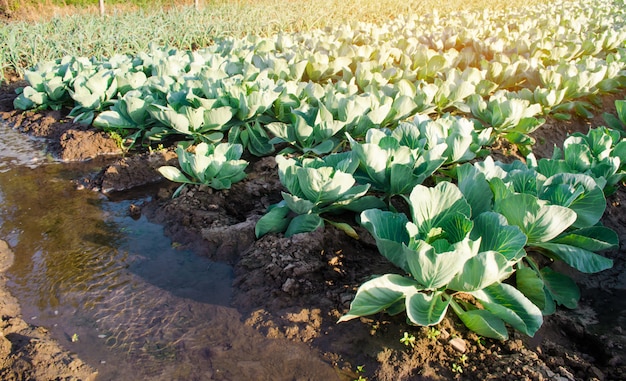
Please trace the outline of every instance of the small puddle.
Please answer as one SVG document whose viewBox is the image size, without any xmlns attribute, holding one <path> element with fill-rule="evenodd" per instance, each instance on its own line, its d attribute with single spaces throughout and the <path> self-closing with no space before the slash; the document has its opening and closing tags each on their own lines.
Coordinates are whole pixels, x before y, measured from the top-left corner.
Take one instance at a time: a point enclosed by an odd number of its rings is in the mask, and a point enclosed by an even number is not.
<svg viewBox="0 0 626 381">
<path fill-rule="evenodd" d="M 16 256 L 14 264 L 7 272 L 10 290 L 20 302 L 24 319 L 33 324 L 45 326 L 61 344 L 99 371 L 98 380 L 211 380 L 244 380 L 337 379 L 335 371 L 304 345 L 264 337 L 241 322 L 242 316 L 229 305 L 231 296 L 232 268 L 177 248 L 163 233 L 163 228 L 143 218 L 132 219 L 127 211 L 130 206 L 148 200 L 147 196 L 114 202 L 95 192 L 75 190 L 70 180 L 97 168 L 51 162 L 43 151 L 41 142 L 29 140 L 0 122 L 0 239 L 6 240 Z"/>
</svg>

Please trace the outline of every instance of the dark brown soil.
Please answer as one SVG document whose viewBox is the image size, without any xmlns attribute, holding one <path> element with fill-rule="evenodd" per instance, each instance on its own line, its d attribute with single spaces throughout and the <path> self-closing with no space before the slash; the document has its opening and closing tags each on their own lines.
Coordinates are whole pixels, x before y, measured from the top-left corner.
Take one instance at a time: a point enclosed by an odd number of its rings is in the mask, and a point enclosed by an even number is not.
<svg viewBox="0 0 626 381">
<path fill-rule="evenodd" d="M 364 366 L 363 376 L 370 380 L 626 380 L 626 323 L 617 315 L 625 310 L 620 296 L 626 288 L 626 261 L 623 257 L 623 247 L 604 254 L 615 261 L 614 268 L 592 275 L 572 273 L 582 288 L 583 296 L 578 310 L 561 310 L 545 319 L 544 325 L 533 339 L 511 331 L 511 340 L 503 342 L 479 338 L 454 318 L 447 318 L 437 327 L 438 335 L 426 328 L 407 325 L 405 319 L 382 314 L 338 324 L 337 319 L 346 312 L 358 286 L 370 276 L 395 270 L 379 253 L 373 241 L 363 229 L 357 228 L 360 237 L 357 241 L 331 227 L 286 239 L 282 234 L 271 234 L 257 240 L 254 235 L 254 225 L 269 205 L 279 200 L 281 188 L 273 158 L 251 159 L 248 178 L 224 192 L 190 185 L 175 199 L 170 198 L 178 184 L 165 185 L 152 200 L 132 210 L 164 225 L 172 240 L 214 260 L 228 262 L 235 267 L 233 306 L 241 312 L 246 324 L 270 338 L 285 338 L 308 345 L 338 370 L 341 380 L 358 379 L 357 366 Z M 51 343 L 44 330 L 11 322 L 20 317 L 16 304 L 1 304 L 2 322 L 0 340 L 1 379 L 53 379 L 51 375 L 68 374 L 64 379 L 89 379 L 91 371 L 76 359 L 69 363 L 60 359 L 68 354 L 58 347 L 33 345 L 33 341 Z M 49 139 L 51 153 L 64 160 L 84 160 L 102 154 L 120 154 L 114 142 L 103 133 L 69 122 L 61 112 L 23 113 L 11 111 L 12 93 L 6 87 L 0 95 L 0 116 L 22 131 Z M 166 162 L 175 163 L 175 156 L 170 150 L 118 158 L 95 178 L 78 179 L 79 186 L 120 192 L 161 179 L 155 169 Z M 538 143 L 534 151 L 537 156 L 550 156 L 553 146 L 561 144 L 567 133 L 587 130 L 590 126 L 603 124 L 601 117 L 593 120 L 548 121 L 536 135 Z M 621 242 L 626 242 L 626 189 L 622 186 L 609 199 L 603 223 L 617 231 Z M 400 341 L 405 331 L 415 336 L 415 347 L 405 346 Z M 607 97 L 603 111 L 612 112 L 612 98 Z M 502 146 L 497 157 L 515 154 Z M 48 362 L 37 361 L 38 356 L 49 358 Z M 14 335 L 16 325 L 25 329 Z M 353 221 L 353 216 L 346 216 L 347 223 Z"/>
<path fill-rule="evenodd" d="M 115 141 L 102 131 L 96 131 L 87 126 L 73 123 L 67 116 L 67 112 L 58 111 L 34 112 L 23 112 L 13 110 L 12 102 L 15 97 L 15 88 L 26 85 L 26 82 L 15 82 L 8 85 L 2 85 L 2 91 L 0 91 L 0 117 L 8 122 L 22 132 L 47 139 L 49 143 L 49 150 L 52 155 L 64 161 L 84 161 L 103 155 L 121 155 L 122 152 Z"/>
</svg>

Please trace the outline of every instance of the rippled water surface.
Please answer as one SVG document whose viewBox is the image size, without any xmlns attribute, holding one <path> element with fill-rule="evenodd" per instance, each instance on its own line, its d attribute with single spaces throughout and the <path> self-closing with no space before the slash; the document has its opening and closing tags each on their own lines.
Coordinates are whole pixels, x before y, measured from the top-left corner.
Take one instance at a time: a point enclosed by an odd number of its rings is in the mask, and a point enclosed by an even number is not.
<svg viewBox="0 0 626 381">
<path fill-rule="evenodd" d="M 46 161 L 46 156 L 44 150 L 44 144 L 42 140 L 29 139 L 25 138 L 23 134 L 13 130 L 0 120 L 0 173 L 8 171 L 11 167 L 22 166 L 34 167 Z"/>
<path fill-rule="evenodd" d="M 240 314 L 228 306 L 231 294 L 232 268 L 180 249 L 164 235 L 162 227 L 141 218 L 135 220 L 129 216 L 128 207 L 148 199 L 149 195 L 114 202 L 95 192 L 75 189 L 71 180 L 99 168 L 51 162 L 47 159 L 40 142 L 31 141 L 0 123 L 0 238 L 8 242 L 15 254 L 15 262 L 8 274 L 11 291 L 20 301 L 25 320 L 48 328 L 57 340 L 99 371 L 98 380 L 287 379 L 302 376 L 324 377 L 334 371 L 311 354 L 305 346 L 266 338 L 242 323 Z"/>
</svg>

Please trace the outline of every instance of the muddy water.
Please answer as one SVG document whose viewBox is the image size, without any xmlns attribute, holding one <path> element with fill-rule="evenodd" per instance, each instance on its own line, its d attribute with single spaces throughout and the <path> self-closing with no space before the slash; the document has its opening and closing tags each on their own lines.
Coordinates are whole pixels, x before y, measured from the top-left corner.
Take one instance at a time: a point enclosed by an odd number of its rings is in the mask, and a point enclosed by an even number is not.
<svg viewBox="0 0 626 381">
<path fill-rule="evenodd" d="M 40 142 L 30 141 L 0 123 L 0 238 L 8 242 L 15 254 L 15 263 L 8 271 L 10 290 L 20 301 L 25 320 L 46 327 L 59 342 L 98 370 L 98 380 L 244 380 L 337 379 L 335 371 L 305 346 L 281 340 L 268 339 L 242 323 L 240 313 L 228 306 L 231 293 L 232 269 L 227 265 L 213 262 L 177 248 L 177 244 L 164 236 L 162 227 L 151 223 L 143 217 L 132 219 L 128 212 L 129 206 L 148 200 L 149 193 L 114 201 L 92 191 L 76 191 L 70 180 L 87 171 L 97 171 L 96 163 L 90 166 L 55 163 L 43 153 Z"/>
</svg>

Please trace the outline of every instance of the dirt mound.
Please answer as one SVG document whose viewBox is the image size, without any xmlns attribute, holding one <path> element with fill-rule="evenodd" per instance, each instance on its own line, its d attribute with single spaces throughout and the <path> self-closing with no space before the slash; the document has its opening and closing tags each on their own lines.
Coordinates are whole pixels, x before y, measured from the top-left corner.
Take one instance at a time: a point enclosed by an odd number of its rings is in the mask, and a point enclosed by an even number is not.
<svg viewBox="0 0 626 381">
<path fill-rule="evenodd" d="M 122 151 L 115 140 L 102 131 L 97 131 L 88 126 L 74 123 L 67 116 L 67 112 L 46 110 L 39 112 L 30 111 L 24 112 L 13 110 L 13 101 L 16 97 L 15 89 L 27 84 L 22 81 L 1 86 L 0 91 L 0 119 L 2 119 L 20 131 L 38 137 L 46 139 L 48 143 L 48 150 L 55 157 L 64 161 L 81 161 L 93 159 L 99 156 L 114 155 L 121 155 Z"/>
</svg>

